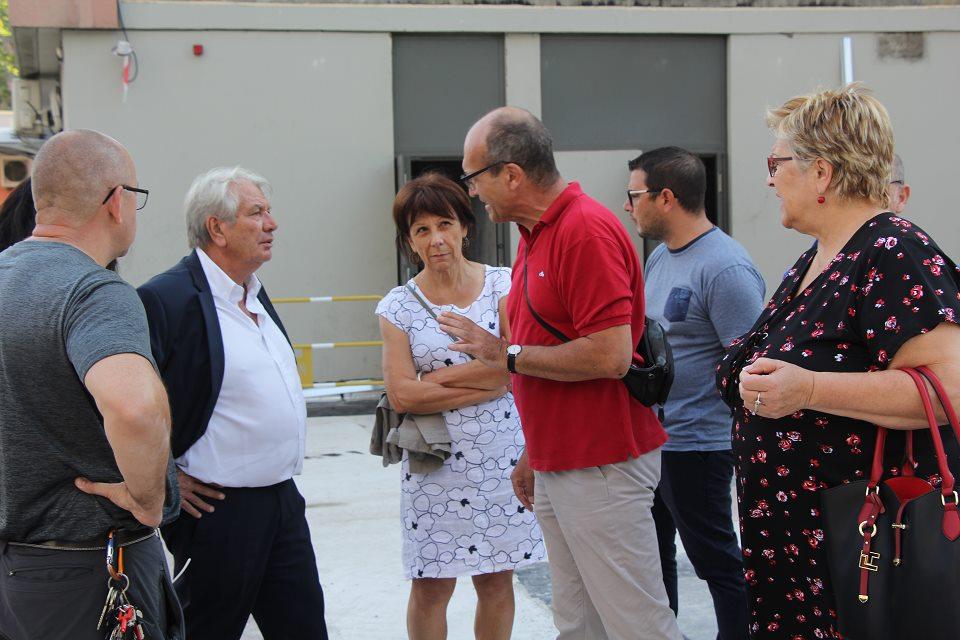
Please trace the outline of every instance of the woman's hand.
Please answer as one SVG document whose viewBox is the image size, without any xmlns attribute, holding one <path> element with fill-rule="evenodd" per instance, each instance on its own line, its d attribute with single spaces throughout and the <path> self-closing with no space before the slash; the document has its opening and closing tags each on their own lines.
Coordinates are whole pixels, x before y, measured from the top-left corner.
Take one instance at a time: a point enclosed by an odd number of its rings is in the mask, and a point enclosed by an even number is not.
<svg viewBox="0 0 960 640">
<path fill-rule="evenodd" d="M 739 378 L 739 391 L 746 409 L 757 415 L 775 419 L 787 416 L 809 407 L 814 388 L 814 372 L 782 361 L 765 358 L 760 358 L 743 369 Z M 759 397 L 760 403 L 756 404 Z"/>
</svg>

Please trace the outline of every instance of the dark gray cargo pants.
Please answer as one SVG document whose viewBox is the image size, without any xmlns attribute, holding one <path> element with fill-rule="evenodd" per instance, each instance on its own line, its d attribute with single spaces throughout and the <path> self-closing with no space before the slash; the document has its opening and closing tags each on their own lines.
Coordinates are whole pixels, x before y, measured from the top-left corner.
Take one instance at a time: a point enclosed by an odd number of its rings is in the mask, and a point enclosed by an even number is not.
<svg viewBox="0 0 960 640">
<path fill-rule="evenodd" d="M 0 640 L 103 640 L 105 633 L 95 628 L 106 598 L 108 578 L 104 550 L 84 551 L 65 551 L 52 548 L 25 547 L 0 541 Z M 184 640 L 182 613 L 173 588 L 160 538 L 153 536 L 145 540 L 124 547 L 125 572 L 130 579 L 129 600 L 142 611 L 146 622 L 145 635 L 148 640 Z"/>
</svg>

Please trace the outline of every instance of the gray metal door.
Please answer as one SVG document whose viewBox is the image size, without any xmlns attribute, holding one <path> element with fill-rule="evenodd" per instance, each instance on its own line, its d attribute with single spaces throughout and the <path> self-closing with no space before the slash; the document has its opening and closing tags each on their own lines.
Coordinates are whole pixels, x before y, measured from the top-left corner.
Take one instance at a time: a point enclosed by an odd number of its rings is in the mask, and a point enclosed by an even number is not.
<svg viewBox="0 0 960 640">
<path fill-rule="evenodd" d="M 443 34 L 393 34 L 394 117 L 396 188 L 427 171 L 436 171 L 455 180 L 461 173 L 463 141 L 468 128 L 485 113 L 505 103 L 503 44 L 503 35 Z M 466 253 L 469 259 L 493 265 L 509 264 L 509 225 L 491 223 L 481 203 L 473 200 L 476 228 Z M 398 250 L 398 283 L 404 283 L 418 271 Z"/>
<path fill-rule="evenodd" d="M 652 149 L 663 146 L 680 146 L 703 158 L 707 170 L 707 216 L 726 231 L 730 231 L 727 197 L 723 182 L 726 172 L 726 38 L 721 36 L 647 35 L 546 35 L 541 35 L 541 85 L 544 122 L 551 131 L 558 151 L 591 151 L 625 149 Z"/>
</svg>

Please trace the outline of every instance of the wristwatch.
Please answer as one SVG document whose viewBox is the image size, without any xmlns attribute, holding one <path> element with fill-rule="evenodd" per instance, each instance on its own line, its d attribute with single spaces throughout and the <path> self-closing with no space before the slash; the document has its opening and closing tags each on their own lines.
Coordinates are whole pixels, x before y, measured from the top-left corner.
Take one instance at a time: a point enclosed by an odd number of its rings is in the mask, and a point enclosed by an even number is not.
<svg viewBox="0 0 960 640">
<path fill-rule="evenodd" d="M 517 373 L 515 366 L 516 366 L 516 357 L 521 353 L 522 345 L 512 344 L 506 348 L 507 356 L 507 368 L 510 373 Z"/>
</svg>

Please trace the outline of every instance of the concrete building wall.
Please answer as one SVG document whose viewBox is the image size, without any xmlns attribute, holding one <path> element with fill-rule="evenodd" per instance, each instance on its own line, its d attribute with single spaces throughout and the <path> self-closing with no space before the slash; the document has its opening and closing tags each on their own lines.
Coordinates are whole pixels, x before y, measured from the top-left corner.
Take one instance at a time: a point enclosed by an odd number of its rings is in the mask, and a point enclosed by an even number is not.
<svg viewBox="0 0 960 640">
<path fill-rule="evenodd" d="M 765 107 L 779 105 L 790 97 L 820 87 L 837 87 L 841 82 L 840 64 L 841 34 L 791 35 L 732 35 L 728 41 L 729 96 L 728 115 L 732 232 L 751 252 L 762 271 L 771 294 L 797 256 L 810 245 L 811 239 L 780 226 L 779 201 L 766 183 L 766 158 L 774 141 L 764 123 Z M 956 196 L 951 177 L 956 171 L 949 159 L 951 150 L 960 145 L 960 124 L 953 106 L 960 101 L 960 77 L 956 66 L 960 56 L 960 35 L 953 33 L 923 33 L 923 56 L 918 58 L 881 57 L 879 50 L 881 35 L 865 33 L 853 35 L 854 78 L 870 87 L 889 110 L 896 137 L 896 147 L 904 161 L 913 194 L 904 215 L 925 229 L 951 258 L 960 258 L 960 219 L 955 214 Z"/>
<path fill-rule="evenodd" d="M 779 226 L 779 203 L 763 181 L 771 140 L 763 122 L 764 109 L 803 91 L 840 84 L 840 50 L 843 34 L 853 36 L 855 77 L 871 86 L 890 111 L 914 196 L 907 214 L 934 236 L 949 255 L 960 256 L 960 221 L 952 214 L 951 151 L 960 141 L 960 125 L 949 110 L 960 98 L 956 61 L 960 58 L 960 10 L 944 7 L 853 9 L 629 9 L 625 7 L 436 7 L 184 2 L 126 2 L 121 6 L 141 62 L 141 74 L 123 103 L 120 91 L 120 61 L 109 53 L 116 31 L 64 31 L 63 93 L 66 126 L 100 128 L 126 143 L 138 161 L 141 184 L 153 190 L 148 208 L 141 214 L 138 244 L 121 265 L 125 276 L 137 285 L 186 253 L 181 198 L 194 175 L 214 165 L 240 163 L 267 176 L 275 186 L 273 202 L 281 225 L 274 260 L 261 271 L 272 296 L 368 293 L 381 294 L 395 284 L 396 269 L 389 212 L 395 185 L 391 33 L 504 33 L 505 100 L 542 114 L 540 49 L 542 33 L 722 34 L 727 36 L 727 172 L 722 188 L 728 195 L 732 232 L 755 255 L 772 293 L 784 271 L 811 240 Z M 377 339 L 377 325 L 369 303 L 284 306 L 281 311 L 296 342 Z M 563 152 L 558 159 L 566 178 L 579 179 L 588 191 L 619 213 L 629 151 L 596 150 Z M 379 349 L 318 351 L 317 379 L 379 375 Z M 890 46 L 890 31 L 910 32 L 905 47 Z M 194 42 L 206 45 L 202 58 L 191 54 Z M 510 233 L 514 250 L 518 234 Z"/>
<path fill-rule="evenodd" d="M 273 185 L 272 207 L 279 224 L 273 260 L 260 271 L 271 296 L 382 293 L 394 285 L 396 271 L 390 208 L 394 188 L 392 94 L 389 33 L 138 32 L 134 33 L 141 69 L 125 103 L 121 100 L 120 61 L 109 52 L 117 36 L 112 32 L 72 31 L 64 32 L 63 94 L 67 128 L 97 128 L 125 143 L 137 162 L 140 184 L 152 190 L 148 206 L 138 214 L 138 241 L 121 265 L 123 276 L 136 285 L 170 266 L 187 252 L 182 200 L 194 176 L 214 166 L 240 164 L 265 176 Z M 285 305 L 280 311 L 295 342 L 379 339 L 378 327 L 370 302 Z M 318 351 L 317 376 L 366 376 L 379 372 L 379 349 Z M 204 56 L 193 57 L 192 44 L 205 44 Z"/>
</svg>

